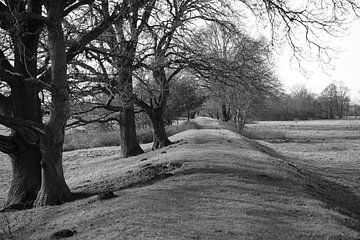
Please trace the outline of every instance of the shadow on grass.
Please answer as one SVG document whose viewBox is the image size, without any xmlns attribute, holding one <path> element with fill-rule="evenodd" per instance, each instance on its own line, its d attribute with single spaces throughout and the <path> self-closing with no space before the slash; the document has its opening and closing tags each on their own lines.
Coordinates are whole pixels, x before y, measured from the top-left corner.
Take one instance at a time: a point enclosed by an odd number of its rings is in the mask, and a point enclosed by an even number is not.
<svg viewBox="0 0 360 240">
<path fill-rule="evenodd" d="M 98 182 L 84 186 L 80 186 L 76 188 L 73 192 L 73 200 L 78 200 L 91 197 L 97 195 L 103 194 L 109 192 L 119 191 L 127 189 L 146 186 L 151 185 L 159 181 L 173 176 L 172 171 L 182 166 L 182 162 L 170 162 L 168 163 L 162 163 L 153 165 L 151 163 L 143 165 L 138 171 L 134 172 L 132 171 L 126 175 L 105 179 L 99 182 Z"/>
<path fill-rule="evenodd" d="M 357 222 L 346 220 L 343 224 L 352 229 L 360 232 L 360 197 L 352 192 L 350 188 L 333 181 L 324 178 L 311 171 L 303 169 L 293 163 L 294 162 L 301 162 L 299 158 L 285 156 L 271 148 L 263 145 L 253 140 L 247 139 L 247 140 L 253 148 L 280 160 L 290 171 L 294 172 L 294 175 L 300 179 L 306 192 L 311 196 L 325 204 L 327 208 L 332 209 L 346 216 L 353 218 Z"/>
</svg>

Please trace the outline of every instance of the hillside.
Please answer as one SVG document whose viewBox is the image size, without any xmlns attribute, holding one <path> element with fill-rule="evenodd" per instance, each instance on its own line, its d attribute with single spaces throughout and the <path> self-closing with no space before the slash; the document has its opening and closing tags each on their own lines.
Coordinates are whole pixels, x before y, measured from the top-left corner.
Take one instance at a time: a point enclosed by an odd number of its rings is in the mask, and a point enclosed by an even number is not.
<svg viewBox="0 0 360 240">
<path fill-rule="evenodd" d="M 292 156 L 285 156 L 272 149 L 270 144 L 264 145 L 240 136 L 225 129 L 218 121 L 207 118 L 197 118 L 197 123 L 203 127 L 199 130 L 189 130 L 170 137 L 174 145 L 155 151 L 149 151 L 149 145 L 143 146 L 147 153 L 140 156 L 123 159 L 119 157 L 119 147 L 113 147 L 65 152 L 64 161 L 66 179 L 73 192 L 77 193 L 78 200 L 55 207 L 48 207 L 6 214 L 13 224 L 12 228 L 19 239 L 51 239 L 54 233 L 63 229 L 71 229 L 75 234 L 71 239 L 270 239 L 360 239 L 360 199 L 345 187 L 305 168 L 298 166 Z M 0 201 L 4 201 L 7 184 L 10 174 L 10 166 L 8 161 L 1 160 Z M 99 194 L 112 190 L 116 194 L 115 198 L 100 201 Z"/>
</svg>

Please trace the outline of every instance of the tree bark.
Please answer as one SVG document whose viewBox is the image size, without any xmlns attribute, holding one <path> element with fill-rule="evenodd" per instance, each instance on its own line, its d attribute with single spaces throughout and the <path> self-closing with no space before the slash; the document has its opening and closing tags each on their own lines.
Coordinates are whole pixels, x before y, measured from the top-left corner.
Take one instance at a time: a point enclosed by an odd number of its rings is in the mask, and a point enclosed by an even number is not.
<svg viewBox="0 0 360 240">
<path fill-rule="evenodd" d="M 119 123 L 120 129 L 120 139 L 121 153 L 123 157 L 127 157 L 134 156 L 144 153 L 139 144 L 138 141 L 136 134 L 135 118 L 134 107 L 132 106 L 127 106 L 120 114 L 120 119 Z"/>
<path fill-rule="evenodd" d="M 171 144 L 171 142 L 168 138 L 166 133 L 165 126 L 163 118 L 163 109 L 160 107 L 156 108 L 151 108 L 149 113 L 148 114 L 150 118 L 153 128 L 153 138 L 154 142 L 153 143 L 152 150 L 158 149 L 167 146 Z"/>
<path fill-rule="evenodd" d="M 35 199 L 40 188 L 41 178 L 41 171 L 40 162 L 42 156 L 39 145 L 31 145 L 21 142 L 17 136 L 19 134 L 15 131 L 12 131 L 12 135 L 16 140 L 18 151 L 9 154 L 12 165 L 12 178 L 5 208 L 11 208 L 11 206 L 15 206 L 22 205 L 31 206 Z M 13 116 L 23 119 L 31 120 L 37 123 L 41 123 L 41 115 L 39 111 L 40 109 L 40 100 L 34 101 L 28 99 L 35 99 L 34 92 L 24 91 L 22 96 L 16 99 L 17 103 L 12 105 L 14 106 Z M 13 97 L 18 95 L 18 91 L 13 90 Z"/>
<path fill-rule="evenodd" d="M 35 199 L 40 188 L 41 176 L 40 165 L 41 153 L 38 146 L 27 146 L 15 154 L 10 154 L 12 161 L 12 179 L 5 208 L 10 208 L 22 206 L 22 208 L 29 208 L 32 206 Z"/>
<path fill-rule="evenodd" d="M 119 114 L 120 138 L 121 153 L 123 157 L 127 157 L 134 156 L 141 154 L 144 152 L 141 148 L 138 141 L 136 133 L 135 116 L 134 108 L 133 87 L 132 73 L 133 69 L 133 61 L 135 56 L 136 48 L 136 43 L 131 41 L 126 41 L 122 43 L 121 49 L 122 57 L 123 58 L 117 59 L 116 58 L 119 71 L 116 81 L 117 88 L 119 92 L 118 100 L 123 109 Z"/>
<path fill-rule="evenodd" d="M 12 71 L 16 73 L 9 82 L 11 89 L 10 101 L 11 105 L 6 115 L 13 116 L 20 119 L 29 120 L 39 124 L 42 124 L 41 105 L 38 95 L 39 90 L 37 82 L 30 80 L 37 76 L 37 51 L 40 32 L 40 27 L 39 23 L 30 20 L 25 22 L 20 22 L 23 31 L 14 31 L 10 33 L 14 50 L 14 66 Z M 9 154 L 12 162 L 12 179 L 5 208 L 18 205 L 31 206 L 36 197 L 37 193 L 40 188 L 41 176 L 41 170 L 40 166 L 41 156 L 39 145 L 31 145 L 25 144 L 18 139 L 16 131 L 12 131 L 12 135 L 17 143 L 19 151 Z M 33 0 L 28 2 L 30 7 L 26 10 L 36 14 L 41 14 L 41 2 Z"/>
<path fill-rule="evenodd" d="M 221 104 L 222 120 L 222 121 L 227 122 L 230 120 L 230 108 L 229 110 L 226 106 L 226 104 L 222 103 L 224 104 Z"/>
<path fill-rule="evenodd" d="M 10 136 L 0 136 L 0 150 L 5 153 L 9 154 L 12 158 L 13 176 L 11 186 L 8 194 L 8 198 L 4 209 L 22 209 L 31 207 L 34 200 L 39 189 L 41 177 L 40 174 L 40 161 L 37 160 L 41 158 L 41 153 L 38 146 L 42 135 L 44 133 L 43 126 L 32 121 L 28 121 L 8 116 L 4 116 L 0 115 L 0 123 L 5 126 L 12 129 L 14 134 Z"/>
<path fill-rule="evenodd" d="M 48 32 L 49 51 L 51 60 L 51 97 L 50 118 L 47 127 L 45 136 L 43 137 L 41 146 L 43 155 L 41 163 L 42 171 L 42 178 L 41 187 L 35 202 L 35 206 L 54 205 L 62 203 L 71 200 L 71 193 L 65 181 L 63 172 L 62 161 L 63 144 L 64 140 L 66 123 L 69 115 L 69 86 L 66 78 L 67 70 L 67 66 L 64 35 L 62 25 L 61 26 L 64 8 L 64 1 L 48 0 L 45 5 L 48 13 L 48 17 L 52 24 L 47 26 Z"/>
</svg>

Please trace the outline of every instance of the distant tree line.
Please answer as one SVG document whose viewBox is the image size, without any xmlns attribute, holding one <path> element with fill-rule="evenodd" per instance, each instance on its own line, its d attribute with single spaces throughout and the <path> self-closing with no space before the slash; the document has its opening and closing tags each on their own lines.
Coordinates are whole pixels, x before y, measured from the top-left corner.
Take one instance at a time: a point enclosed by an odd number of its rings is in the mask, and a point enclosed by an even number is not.
<svg viewBox="0 0 360 240">
<path fill-rule="evenodd" d="M 264 120 L 292 120 L 296 119 L 300 120 L 321 119 L 340 119 L 350 114 L 350 101 L 349 88 L 342 84 L 331 83 L 323 89 L 323 90 L 318 96 L 303 86 L 295 86 L 289 94 L 282 93 L 275 97 L 266 99 L 263 103 L 261 109 L 254 108 L 253 113 L 253 118 Z"/>
</svg>

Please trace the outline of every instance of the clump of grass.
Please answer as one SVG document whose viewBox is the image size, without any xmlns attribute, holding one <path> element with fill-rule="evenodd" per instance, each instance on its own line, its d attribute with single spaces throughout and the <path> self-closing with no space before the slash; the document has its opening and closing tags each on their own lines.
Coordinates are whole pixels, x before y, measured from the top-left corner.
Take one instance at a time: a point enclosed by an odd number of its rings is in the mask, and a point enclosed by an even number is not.
<svg viewBox="0 0 360 240">
<path fill-rule="evenodd" d="M 103 130 L 97 129 L 92 132 L 86 131 L 79 131 L 73 130 L 66 133 L 63 151 L 70 151 L 74 150 L 92 148 L 108 146 L 119 146 L 120 142 L 120 135 L 119 130 Z M 174 125 L 166 127 L 167 134 L 170 136 L 189 129 L 200 129 L 200 126 L 194 122 L 189 121 L 178 125 Z M 153 142 L 153 138 L 152 127 L 151 126 L 143 128 L 137 130 L 137 135 L 138 139 L 141 144 Z"/>
<path fill-rule="evenodd" d="M 283 131 L 279 130 L 268 129 L 262 128 L 251 128 L 245 127 L 244 131 L 243 131 L 242 135 L 248 138 L 256 140 L 267 140 L 282 139 L 286 139 L 285 133 Z"/>
</svg>

